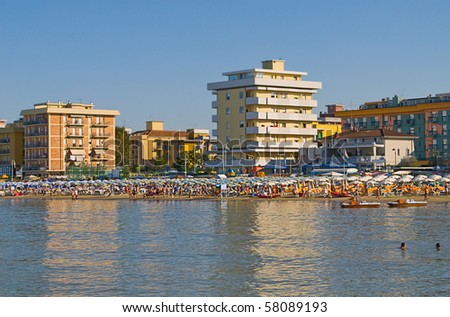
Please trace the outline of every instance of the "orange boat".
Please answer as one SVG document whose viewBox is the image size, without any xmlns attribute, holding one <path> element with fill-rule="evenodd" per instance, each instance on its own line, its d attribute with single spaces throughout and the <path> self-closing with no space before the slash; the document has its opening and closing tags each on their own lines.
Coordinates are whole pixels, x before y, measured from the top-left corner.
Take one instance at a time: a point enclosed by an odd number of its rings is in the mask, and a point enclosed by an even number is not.
<svg viewBox="0 0 450 317">
<path fill-rule="evenodd" d="M 380 207 L 380 203 L 378 202 L 369 202 L 365 201 L 358 197 L 353 197 L 349 200 L 345 201 L 340 204 L 342 208 L 376 208 Z"/>
<path fill-rule="evenodd" d="M 400 208 L 413 207 L 420 207 L 427 206 L 427 201 L 416 201 L 412 199 L 400 199 L 398 200 L 393 202 L 389 202 L 387 203 L 389 207 L 396 207 Z"/>
<path fill-rule="evenodd" d="M 347 192 L 334 191 L 330 193 L 332 194 L 331 195 L 334 197 L 351 197 L 351 194 Z"/>
</svg>

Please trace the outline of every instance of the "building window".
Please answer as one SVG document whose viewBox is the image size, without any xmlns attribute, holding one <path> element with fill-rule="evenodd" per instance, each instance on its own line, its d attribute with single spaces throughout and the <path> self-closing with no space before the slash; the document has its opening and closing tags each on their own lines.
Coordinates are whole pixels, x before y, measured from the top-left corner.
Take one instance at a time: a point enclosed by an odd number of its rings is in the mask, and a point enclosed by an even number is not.
<svg viewBox="0 0 450 317">
<path fill-rule="evenodd" d="M 230 100 L 230 93 L 226 93 L 226 100 Z"/>
<path fill-rule="evenodd" d="M 226 109 L 226 115 L 230 115 L 230 109 L 228 106 Z"/>
<path fill-rule="evenodd" d="M 263 73 L 256 73 L 256 77 L 259 78 L 263 78 Z"/>
<path fill-rule="evenodd" d="M 243 107 L 245 106 L 240 106 L 239 111 L 240 113 L 244 113 L 245 108 Z"/>
<path fill-rule="evenodd" d="M 242 99 L 244 98 L 244 92 L 240 91 L 242 92 L 239 92 L 239 98 Z"/>
<path fill-rule="evenodd" d="M 239 126 L 240 128 L 244 128 L 244 121 L 240 121 Z"/>
<path fill-rule="evenodd" d="M 230 129 L 230 122 L 226 122 L 226 129 Z"/>
</svg>

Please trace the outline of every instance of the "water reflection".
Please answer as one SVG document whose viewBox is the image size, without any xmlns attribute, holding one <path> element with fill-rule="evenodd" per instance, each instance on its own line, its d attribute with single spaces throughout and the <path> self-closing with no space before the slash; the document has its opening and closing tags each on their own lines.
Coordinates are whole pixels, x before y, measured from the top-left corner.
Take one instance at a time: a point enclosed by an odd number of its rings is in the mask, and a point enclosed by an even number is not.
<svg viewBox="0 0 450 317">
<path fill-rule="evenodd" d="M 258 281 L 257 288 L 260 296 L 301 296 L 310 292 L 318 286 L 317 280 L 321 273 L 316 262 L 321 251 L 315 247 L 315 241 L 318 237 L 318 221 L 321 221 L 316 216 L 317 210 L 308 202 L 299 203 L 295 201 L 286 201 L 280 202 L 262 201 L 254 205 L 258 213 L 257 228 L 254 233 L 258 240 L 255 250 L 261 259 L 261 265 L 255 276 Z M 310 283 L 313 279 L 316 283 Z"/>
<path fill-rule="evenodd" d="M 47 203 L 46 230 L 48 234 L 47 246 L 43 263 L 48 269 L 46 277 L 48 281 L 50 295 L 57 296 L 83 295 L 87 296 L 100 295 L 105 291 L 109 290 L 109 285 L 113 284 L 117 271 L 117 241 L 116 237 L 118 229 L 117 214 L 117 201 L 104 201 L 100 202 L 93 200 L 80 201 L 62 200 L 49 200 Z"/>
</svg>

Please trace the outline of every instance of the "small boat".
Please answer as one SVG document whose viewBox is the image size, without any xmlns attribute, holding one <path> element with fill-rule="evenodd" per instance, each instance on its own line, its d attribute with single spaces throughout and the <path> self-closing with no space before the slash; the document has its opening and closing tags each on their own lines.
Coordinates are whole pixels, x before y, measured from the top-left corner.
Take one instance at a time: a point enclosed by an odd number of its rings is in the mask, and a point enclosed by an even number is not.
<svg viewBox="0 0 450 317">
<path fill-rule="evenodd" d="M 260 198 L 277 198 L 281 196 L 280 194 L 258 194 L 257 196 Z"/>
<path fill-rule="evenodd" d="M 345 201 L 340 204 L 342 208 L 376 208 L 380 207 L 380 203 L 378 202 L 369 202 L 353 197 L 349 200 Z"/>
<path fill-rule="evenodd" d="M 427 206 L 427 201 L 416 201 L 412 199 L 408 199 L 404 200 L 405 199 L 400 199 L 398 200 L 393 202 L 389 202 L 387 203 L 389 207 L 396 207 L 400 208 L 400 207 L 404 208 L 405 207 L 418 207 Z"/>
</svg>

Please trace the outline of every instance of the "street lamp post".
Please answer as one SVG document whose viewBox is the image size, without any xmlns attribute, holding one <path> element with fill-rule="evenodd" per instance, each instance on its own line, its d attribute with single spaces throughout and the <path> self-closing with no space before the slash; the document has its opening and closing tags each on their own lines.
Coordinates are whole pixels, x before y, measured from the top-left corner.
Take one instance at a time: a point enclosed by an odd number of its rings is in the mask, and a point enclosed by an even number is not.
<svg viewBox="0 0 450 317">
<path fill-rule="evenodd" d="M 392 149 L 394 153 L 394 166 L 398 165 L 397 164 L 397 149 L 394 148 Z"/>
</svg>

